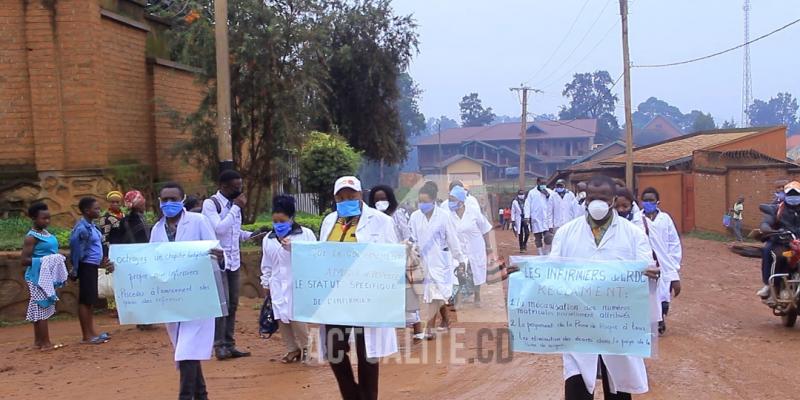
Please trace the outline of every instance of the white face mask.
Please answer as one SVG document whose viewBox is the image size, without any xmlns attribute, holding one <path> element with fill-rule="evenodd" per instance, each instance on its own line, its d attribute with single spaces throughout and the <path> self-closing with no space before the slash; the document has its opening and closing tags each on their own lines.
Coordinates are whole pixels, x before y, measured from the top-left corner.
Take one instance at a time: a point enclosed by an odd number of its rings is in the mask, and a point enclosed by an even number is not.
<svg viewBox="0 0 800 400">
<path fill-rule="evenodd" d="M 604 219 L 608 214 L 611 207 L 605 201 L 599 200 L 593 200 L 588 204 L 587 208 L 588 212 L 592 219 L 598 221 Z"/>
<path fill-rule="evenodd" d="M 375 204 L 375 208 L 380 211 L 382 212 L 386 211 L 389 207 L 390 203 L 387 201 L 377 201 Z"/>
</svg>

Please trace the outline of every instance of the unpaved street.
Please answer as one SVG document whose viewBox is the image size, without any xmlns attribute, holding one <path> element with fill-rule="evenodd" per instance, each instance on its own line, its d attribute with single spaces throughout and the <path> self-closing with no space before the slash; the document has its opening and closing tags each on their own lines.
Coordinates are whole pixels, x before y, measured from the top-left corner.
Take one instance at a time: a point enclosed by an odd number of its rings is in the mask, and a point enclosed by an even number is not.
<svg viewBox="0 0 800 400">
<path fill-rule="evenodd" d="M 667 335 L 659 342 L 659 357 L 648 361 L 651 392 L 636 399 L 726 399 L 797 398 L 800 385 L 797 380 L 797 356 L 800 352 L 800 329 L 785 329 L 753 295 L 760 285 L 757 260 L 743 258 L 729 252 L 723 243 L 684 238 L 683 294 L 673 302 Z M 104 316 L 98 319 L 102 329 L 112 332 L 113 341 L 101 346 L 78 345 L 79 331 L 77 320 L 56 321 L 51 324 L 51 337 L 70 346 L 57 352 L 42 353 L 28 349 L 33 335 L 28 325 L 0 329 L 0 399 L 171 399 L 176 397 L 178 375 L 171 362 L 172 352 L 164 328 L 144 333 Z M 453 330 L 436 341 L 416 345 L 408 343 L 408 332 L 398 331 L 403 355 L 389 360 L 381 368 L 381 393 L 383 399 L 562 399 L 561 357 L 518 354 L 508 361 L 506 345 L 498 355 L 494 339 L 504 326 L 504 285 L 495 284 L 485 288 L 483 308 L 476 309 L 467 304 Z M 257 299 L 242 299 L 237 336 L 240 346 L 251 349 L 254 357 L 226 362 L 208 361 L 203 366 L 212 399 L 256 399 L 263 398 L 334 399 L 339 397 L 333 376 L 326 364 L 283 365 L 276 361 L 283 353 L 283 344 L 277 336 L 265 341 L 257 337 Z M 503 254 L 514 253 L 514 239 L 508 231 L 496 233 Z"/>
</svg>

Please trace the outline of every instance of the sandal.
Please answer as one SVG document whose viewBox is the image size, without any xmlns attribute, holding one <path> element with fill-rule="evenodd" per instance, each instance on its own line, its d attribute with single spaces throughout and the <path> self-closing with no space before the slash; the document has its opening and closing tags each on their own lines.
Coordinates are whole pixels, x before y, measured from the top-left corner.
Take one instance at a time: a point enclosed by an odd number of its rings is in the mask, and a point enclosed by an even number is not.
<svg viewBox="0 0 800 400">
<path fill-rule="evenodd" d="M 281 359 L 280 361 L 285 364 L 293 363 L 296 362 L 300 361 L 302 356 L 302 352 L 301 350 L 297 350 L 295 351 L 286 353 Z"/>
<path fill-rule="evenodd" d="M 100 338 L 102 338 L 107 341 L 108 340 L 112 337 L 111 336 L 108 332 L 102 332 L 97 336 Z"/>
<path fill-rule="evenodd" d="M 108 342 L 108 339 L 104 338 L 100 336 L 97 336 L 92 338 L 88 341 L 82 341 L 79 343 L 84 344 L 99 345 Z"/>
</svg>

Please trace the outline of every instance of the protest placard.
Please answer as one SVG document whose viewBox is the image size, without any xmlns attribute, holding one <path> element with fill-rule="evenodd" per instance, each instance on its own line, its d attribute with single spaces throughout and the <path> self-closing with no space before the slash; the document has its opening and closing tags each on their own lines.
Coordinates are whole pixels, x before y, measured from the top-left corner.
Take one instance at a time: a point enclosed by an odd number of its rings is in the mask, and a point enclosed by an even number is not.
<svg viewBox="0 0 800 400">
<path fill-rule="evenodd" d="M 353 326 L 384 327 L 403 327 L 405 323 L 405 281 L 406 251 L 404 245 L 388 244 L 322 242 L 292 242 L 293 305 L 294 319 L 298 321 Z"/>
<path fill-rule="evenodd" d="M 185 242 L 165 242 L 145 244 L 112 245 L 108 256 L 115 266 L 113 277 L 114 291 L 120 324 L 146 324 L 187 321 L 219 317 L 223 315 L 215 274 L 216 264 L 212 262 L 209 250 L 218 246 L 218 241 L 189 241 Z"/>
<path fill-rule="evenodd" d="M 624 261 L 603 261 L 542 257 L 519 257 L 515 264 L 520 266 L 520 272 L 511 275 L 508 294 L 508 321 L 512 336 L 513 351 L 539 353 L 563 353 L 567 352 L 627 355 L 650 357 L 652 339 L 650 286 L 644 273 L 646 262 Z"/>
</svg>

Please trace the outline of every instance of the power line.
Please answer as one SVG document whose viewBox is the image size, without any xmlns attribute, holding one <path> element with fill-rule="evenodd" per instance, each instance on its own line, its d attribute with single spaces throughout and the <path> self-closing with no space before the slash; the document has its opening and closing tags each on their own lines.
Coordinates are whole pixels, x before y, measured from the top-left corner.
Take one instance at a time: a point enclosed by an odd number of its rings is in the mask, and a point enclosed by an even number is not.
<svg viewBox="0 0 800 400">
<path fill-rule="evenodd" d="M 612 0 L 608 0 L 598 15 L 584 35 L 573 49 L 566 58 L 562 61 L 560 65 L 553 70 L 549 75 L 545 77 L 542 81 L 546 81 L 552 77 L 572 56 L 584 42 L 589 35 L 592 31 L 594 27 L 602 16 L 607 8 L 611 1 Z"/>
<path fill-rule="evenodd" d="M 584 10 L 589 3 L 589 0 L 586 0 L 578 13 L 572 23 L 568 31 L 561 41 L 557 46 L 555 50 L 548 58 L 545 62 L 533 75 L 528 81 L 528 82 L 536 78 L 541 71 L 552 61 L 555 56 L 560 50 L 563 45 L 572 32 L 577 22 L 581 16 Z"/>
<path fill-rule="evenodd" d="M 800 18 L 799 18 L 780 27 L 768 33 L 754 39 L 733 47 L 714 53 L 704 56 L 682 61 L 660 64 L 631 65 L 632 68 L 657 68 L 668 67 L 687 64 L 711 58 L 736 50 L 763 39 L 783 30 L 799 22 L 800 22 Z"/>
<path fill-rule="evenodd" d="M 543 86 L 543 89 L 549 88 L 563 80 L 567 76 L 575 72 L 576 69 L 601 45 L 612 31 L 619 25 L 620 21 L 616 21 L 605 33 L 601 38 L 589 51 L 586 55 L 564 74 L 558 78 Z"/>
</svg>

